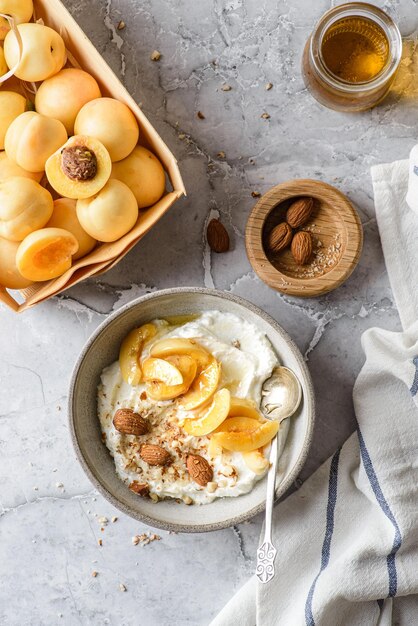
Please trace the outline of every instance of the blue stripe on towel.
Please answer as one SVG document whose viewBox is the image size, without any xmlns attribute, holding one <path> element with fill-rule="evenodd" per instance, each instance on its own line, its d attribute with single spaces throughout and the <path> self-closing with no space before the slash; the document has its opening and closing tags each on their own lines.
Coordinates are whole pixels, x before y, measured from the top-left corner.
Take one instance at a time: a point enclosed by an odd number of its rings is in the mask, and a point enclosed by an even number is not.
<svg viewBox="0 0 418 626">
<path fill-rule="evenodd" d="M 393 525 L 395 532 L 392 548 L 390 553 L 386 556 L 389 582 L 389 588 L 388 597 L 392 597 L 396 595 L 397 589 L 397 573 L 395 560 L 396 554 L 402 543 L 402 538 L 399 526 L 384 496 L 377 477 L 369 454 L 367 449 L 360 429 L 358 427 L 358 432 L 360 451 L 364 467 L 374 494 L 383 512 Z"/>
<path fill-rule="evenodd" d="M 338 449 L 332 459 L 330 467 L 326 521 L 325 535 L 322 547 L 320 570 L 313 581 L 308 594 L 305 605 L 305 620 L 307 626 L 315 626 L 315 622 L 312 609 L 313 601 L 313 597 L 317 581 L 320 575 L 328 565 L 330 557 L 330 551 L 331 543 L 334 527 L 334 515 L 337 498 L 338 468 L 341 449 Z"/>
<path fill-rule="evenodd" d="M 415 356 L 413 360 L 414 365 L 416 369 L 415 368 L 415 373 L 414 380 L 410 389 L 410 391 L 412 395 L 413 396 L 417 395 L 418 391 L 418 356 Z"/>
</svg>

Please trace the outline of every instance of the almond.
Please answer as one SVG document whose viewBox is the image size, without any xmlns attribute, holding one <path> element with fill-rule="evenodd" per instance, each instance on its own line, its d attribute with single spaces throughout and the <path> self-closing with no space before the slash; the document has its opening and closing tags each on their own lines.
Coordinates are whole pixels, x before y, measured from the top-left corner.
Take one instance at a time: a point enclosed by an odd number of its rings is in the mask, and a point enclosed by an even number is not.
<svg viewBox="0 0 418 626">
<path fill-rule="evenodd" d="M 143 435 L 148 432 L 149 428 L 148 421 L 143 417 L 129 408 L 117 409 L 113 419 L 113 424 L 116 430 L 123 434 L 136 435 L 138 436 Z"/>
<path fill-rule="evenodd" d="M 138 481 L 134 481 L 129 485 L 129 489 L 135 493 L 143 497 L 148 496 L 149 492 L 149 487 L 147 483 L 139 483 Z"/>
<path fill-rule="evenodd" d="M 228 232 L 222 223 L 217 219 L 212 219 L 209 223 L 207 229 L 207 241 L 211 249 L 215 252 L 219 253 L 228 252 L 230 243 Z"/>
<path fill-rule="evenodd" d="M 211 467 L 207 461 L 202 456 L 193 454 L 188 454 L 186 461 L 186 466 L 191 478 L 198 484 L 204 487 L 213 480 L 213 471 Z"/>
<path fill-rule="evenodd" d="M 170 453 L 162 447 L 158 445 L 152 444 L 142 444 L 140 451 L 140 455 L 143 460 L 149 465 L 154 466 L 162 466 L 168 464 L 171 459 Z"/>
<path fill-rule="evenodd" d="M 292 228 L 296 228 L 301 226 L 305 224 L 309 219 L 311 215 L 313 210 L 314 204 L 313 198 L 309 197 L 302 197 L 297 200 L 290 205 L 287 211 L 286 216 L 286 221 Z"/>
<path fill-rule="evenodd" d="M 295 261 L 299 265 L 303 265 L 307 264 L 312 254 L 313 247 L 312 238 L 311 234 L 309 232 L 301 231 L 295 234 L 292 241 L 291 247 L 291 251 Z"/>
<path fill-rule="evenodd" d="M 268 239 L 268 244 L 269 248 L 272 252 L 277 253 L 289 246 L 292 240 L 293 234 L 292 228 L 286 222 L 282 222 L 274 227 L 269 234 Z"/>
</svg>

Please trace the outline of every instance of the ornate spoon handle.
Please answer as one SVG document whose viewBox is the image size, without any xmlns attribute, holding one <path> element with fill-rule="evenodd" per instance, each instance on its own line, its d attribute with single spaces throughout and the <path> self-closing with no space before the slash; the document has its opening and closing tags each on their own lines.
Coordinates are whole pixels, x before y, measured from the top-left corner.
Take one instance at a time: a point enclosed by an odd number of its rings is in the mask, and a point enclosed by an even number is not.
<svg viewBox="0 0 418 626">
<path fill-rule="evenodd" d="M 287 436 L 289 427 L 289 420 L 285 419 L 282 423 L 278 435 L 272 440 L 269 462 L 270 460 L 270 466 L 267 478 L 266 509 L 265 512 L 265 531 L 263 541 L 257 551 L 257 556 L 256 575 L 261 583 L 267 583 L 274 577 L 275 573 L 274 562 L 277 551 L 272 542 L 271 533 L 271 527 L 273 507 L 275 496 L 275 488 L 278 460 L 283 450 Z"/>
</svg>

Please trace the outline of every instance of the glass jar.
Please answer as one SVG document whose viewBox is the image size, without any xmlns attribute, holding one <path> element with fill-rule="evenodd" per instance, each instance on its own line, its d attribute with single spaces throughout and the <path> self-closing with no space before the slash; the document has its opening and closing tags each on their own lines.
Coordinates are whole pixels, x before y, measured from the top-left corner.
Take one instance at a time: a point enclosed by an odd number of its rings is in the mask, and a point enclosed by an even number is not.
<svg viewBox="0 0 418 626">
<path fill-rule="evenodd" d="M 306 87 L 320 103 L 335 110 L 352 112 L 369 109 L 377 104 L 386 96 L 400 62 L 402 53 L 402 40 L 398 27 L 384 11 L 368 3 L 351 2 L 333 8 L 324 14 L 315 27 L 305 46 L 302 63 L 302 72 Z"/>
</svg>

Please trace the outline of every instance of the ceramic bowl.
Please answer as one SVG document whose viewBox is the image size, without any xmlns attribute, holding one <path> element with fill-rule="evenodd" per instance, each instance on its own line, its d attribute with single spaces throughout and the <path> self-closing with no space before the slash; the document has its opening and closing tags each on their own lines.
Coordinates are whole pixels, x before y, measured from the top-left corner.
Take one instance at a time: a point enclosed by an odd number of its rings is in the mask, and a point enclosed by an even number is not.
<svg viewBox="0 0 418 626">
<path fill-rule="evenodd" d="M 268 337 L 278 356 L 281 363 L 294 370 L 301 382 L 303 389 L 303 400 L 298 411 L 292 419 L 286 444 L 278 469 L 280 475 L 277 488 L 277 497 L 283 495 L 297 477 L 307 456 L 312 436 L 314 420 L 314 396 L 310 375 L 300 352 L 291 339 L 278 323 L 251 303 L 227 293 L 197 288 L 178 288 L 148 294 L 126 305 L 110 316 L 100 325 L 87 342 L 75 366 L 70 385 L 69 400 L 69 415 L 71 434 L 77 457 L 90 480 L 103 496 L 121 511 L 154 527 L 183 532 L 199 532 L 215 530 L 234 525 L 250 518 L 264 509 L 265 501 L 266 479 L 261 479 L 250 493 L 236 497 L 219 499 L 210 504 L 189 506 L 170 500 L 164 500 L 157 503 L 134 494 L 117 476 L 111 455 L 102 442 L 96 406 L 96 392 L 102 370 L 117 359 L 121 342 L 125 336 L 132 328 L 159 317 L 190 314 L 210 310 L 233 313 L 251 322 Z"/>
</svg>

